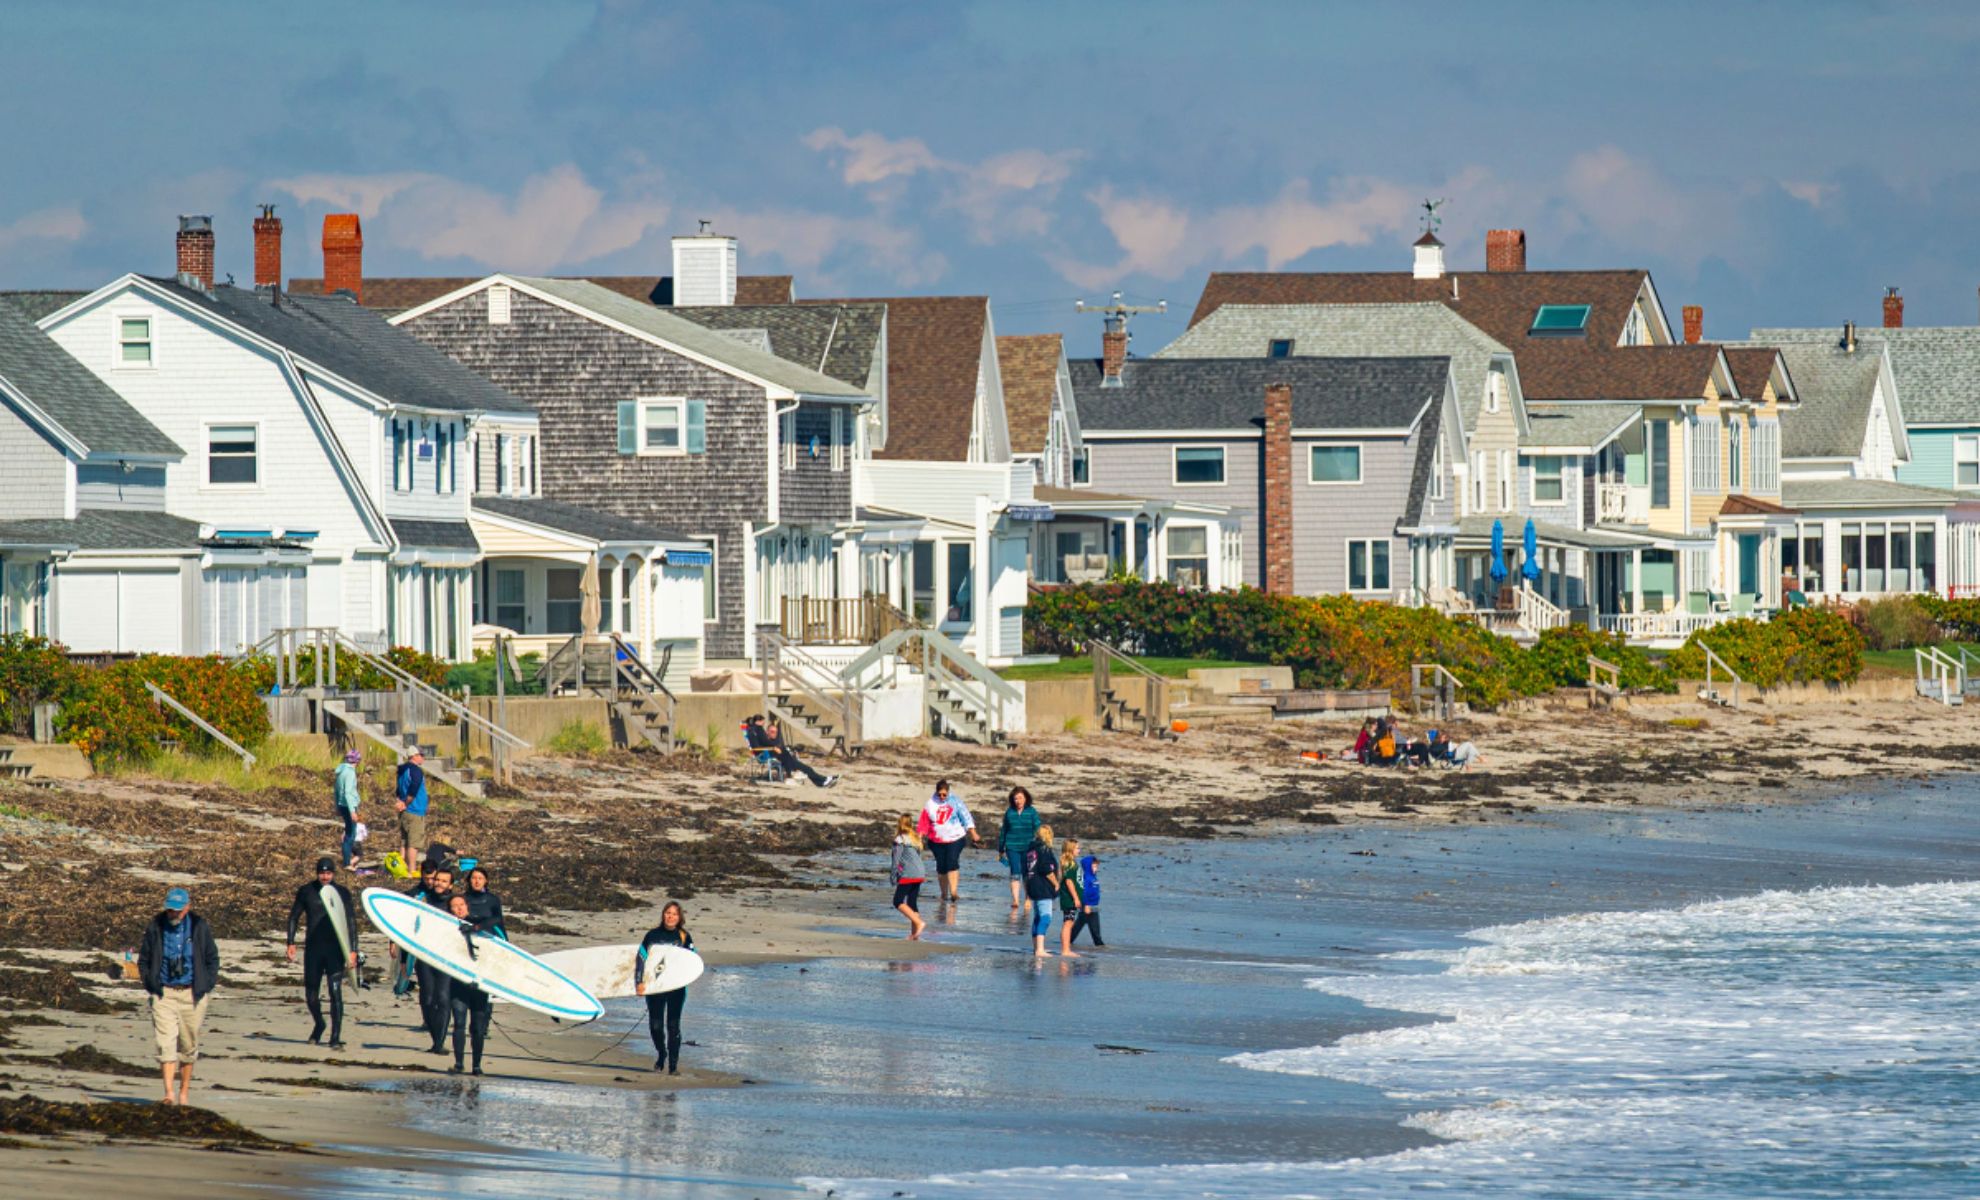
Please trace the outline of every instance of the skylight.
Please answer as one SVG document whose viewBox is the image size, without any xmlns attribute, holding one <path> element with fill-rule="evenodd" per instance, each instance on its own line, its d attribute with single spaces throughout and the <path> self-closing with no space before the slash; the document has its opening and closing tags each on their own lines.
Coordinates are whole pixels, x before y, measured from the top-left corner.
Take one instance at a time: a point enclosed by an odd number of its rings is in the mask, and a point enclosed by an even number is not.
<svg viewBox="0 0 1980 1200">
<path fill-rule="evenodd" d="M 1585 305 L 1543 305 L 1539 307 L 1529 332 L 1529 336 L 1540 337 L 1584 336 L 1591 306 Z"/>
<path fill-rule="evenodd" d="M 1293 346 L 1293 339 L 1270 339 L 1267 356 L 1274 359 L 1281 359 L 1290 357 Z"/>
</svg>

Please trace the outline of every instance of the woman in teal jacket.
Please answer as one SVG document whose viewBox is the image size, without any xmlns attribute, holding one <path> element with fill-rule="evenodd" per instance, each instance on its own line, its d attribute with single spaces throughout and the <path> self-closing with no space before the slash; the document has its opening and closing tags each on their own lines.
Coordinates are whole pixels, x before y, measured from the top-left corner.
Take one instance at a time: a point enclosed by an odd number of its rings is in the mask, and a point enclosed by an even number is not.
<svg viewBox="0 0 1980 1200">
<path fill-rule="evenodd" d="M 1024 888 L 1024 856 L 1035 838 L 1041 822 L 1029 790 L 1020 785 L 1011 788 L 997 845 L 1009 870 L 1013 911 L 1019 911 L 1026 902 Z"/>
</svg>

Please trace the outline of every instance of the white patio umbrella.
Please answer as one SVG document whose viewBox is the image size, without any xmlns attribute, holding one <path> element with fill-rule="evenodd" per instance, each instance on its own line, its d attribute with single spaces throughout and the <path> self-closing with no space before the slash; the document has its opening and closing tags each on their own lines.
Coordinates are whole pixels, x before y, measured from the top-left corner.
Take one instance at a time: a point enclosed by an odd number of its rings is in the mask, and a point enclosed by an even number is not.
<svg viewBox="0 0 1980 1200">
<path fill-rule="evenodd" d="M 589 561 L 581 580 L 581 621 L 585 638 L 598 636 L 602 613 L 601 601 L 600 566 L 598 557 L 595 553 Z"/>
</svg>

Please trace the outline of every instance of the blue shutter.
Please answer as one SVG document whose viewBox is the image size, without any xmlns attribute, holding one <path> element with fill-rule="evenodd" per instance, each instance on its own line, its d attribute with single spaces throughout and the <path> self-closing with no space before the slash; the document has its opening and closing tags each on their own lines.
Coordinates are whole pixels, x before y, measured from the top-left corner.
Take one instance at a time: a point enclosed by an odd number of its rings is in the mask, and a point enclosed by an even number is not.
<svg viewBox="0 0 1980 1200">
<path fill-rule="evenodd" d="M 706 445 L 705 412 L 706 401 L 689 399 L 686 405 L 686 451 L 691 454 L 705 453 Z"/>
<path fill-rule="evenodd" d="M 620 401 L 617 406 L 617 449 L 619 454 L 632 455 L 637 453 L 637 409 L 635 401 Z"/>
</svg>

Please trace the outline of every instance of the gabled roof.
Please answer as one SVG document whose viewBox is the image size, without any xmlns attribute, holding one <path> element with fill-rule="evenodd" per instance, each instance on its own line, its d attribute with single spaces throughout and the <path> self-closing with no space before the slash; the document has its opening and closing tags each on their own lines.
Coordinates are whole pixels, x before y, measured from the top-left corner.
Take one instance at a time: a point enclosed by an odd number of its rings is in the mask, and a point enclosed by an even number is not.
<svg viewBox="0 0 1980 1200">
<path fill-rule="evenodd" d="M 1799 340 L 1769 337 L 1755 339 L 1775 343 L 1793 379 L 1801 403 L 1781 416 L 1781 456 L 1788 459 L 1836 458 L 1853 460 L 1862 453 L 1877 385 L 1886 360 L 1882 344 L 1860 340 L 1854 354 L 1839 345 L 1834 331 L 1824 331 L 1821 340 Z M 1755 330 L 1756 335 L 1784 332 Z"/>
<path fill-rule="evenodd" d="M 162 512 L 82 509 L 71 519 L 27 519 L 0 522 L 0 547 L 62 548 L 80 550 L 195 550 L 202 546 L 201 523 Z"/>
<path fill-rule="evenodd" d="M 695 539 L 642 522 L 576 505 L 535 497 L 476 496 L 471 502 L 476 511 L 598 542 L 626 542 L 646 544 L 673 543 L 698 544 Z"/>
<path fill-rule="evenodd" d="M 802 305 L 783 303 L 760 305 L 669 307 L 666 312 L 710 329 L 745 334 L 760 332 L 766 337 L 771 353 L 787 361 L 817 370 L 844 383 L 865 389 L 882 344 L 887 317 L 884 304 Z"/>
<path fill-rule="evenodd" d="M 1723 348 L 1738 391 L 1741 396 L 1757 403 L 1761 398 L 1767 385 L 1782 361 L 1777 349 L 1771 346 L 1728 345 Z M 1795 396 L 1777 394 L 1777 401 L 1792 403 Z M 1788 379 L 1788 391 L 1792 392 L 1791 378 L 1782 370 L 1783 379 Z"/>
<path fill-rule="evenodd" d="M 1744 494 L 1735 494 L 1726 496 L 1719 511 L 1720 516 L 1749 515 L 1769 516 L 1776 515 L 1793 515 L 1796 511 L 1787 507 Z"/>
<path fill-rule="evenodd" d="M 1531 433 L 1524 441 L 1521 448 L 1542 453 L 1594 453 L 1642 417 L 1642 408 L 1634 404 L 1573 404 L 1569 405 L 1535 404 L 1527 407 Z"/>
<path fill-rule="evenodd" d="M 365 306 L 391 313 L 419 306 L 473 284 L 483 276 L 464 277 L 366 277 L 363 281 Z M 562 278 L 585 280 L 633 299 L 656 304 L 672 304 L 672 276 L 583 276 Z M 794 278 L 787 276 L 740 276 L 737 280 L 736 303 L 754 305 L 791 303 Z M 322 278 L 299 278 L 289 280 L 289 292 L 299 295 L 320 295 L 325 292 Z"/>
<path fill-rule="evenodd" d="M 90 293 L 79 290 L 44 290 L 29 290 L 0 291 L 0 305 L 11 307 L 32 322 L 36 322 Z"/>
<path fill-rule="evenodd" d="M 1414 426 L 1426 407 L 1442 399 L 1449 372 L 1449 360 L 1443 357 L 1363 358 L 1213 359 L 1142 359 L 1129 362 L 1120 387 L 1102 387 L 1100 360 L 1082 358 L 1069 364 L 1082 424 L 1089 435 L 1109 432 L 1247 430 L 1261 427 L 1265 387 L 1282 382 L 1292 387 L 1293 425 L 1296 430 L 1324 429 L 1402 431 Z"/>
<path fill-rule="evenodd" d="M 1058 392 L 1059 369 L 1063 356 L 1063 340 L 1060 334 L 999 336 L 995 339 L 1013 455 L 1034 455 L 1043 453 L 1047 444 L 1052 411 Z"/>
<path fill-rule="evenodd" d="M 1640 401 L 1700 399 L 1716 373 L 1723 373 L 1722 388 L 1731 381 L 1718 344 L 1671 344 L 1622 347 L 1573 346 L 1558 343 L 1542 347 L 1515 349 L 1527 402 L 1547 400 Z"/>
<path fill-rule="evenodd" d="M 982 296 L 802 300 L 802 304 L 884 304 L 887 308 L 887 444 L 875 457 L 893 460 L 964 461 L 967 457 L 984 338 L 989 327 L 989 298 Z"/>
<path fill-rule="evenodd" d="M 1877 342 L 1888 346 L 1895 385 L 1902 399 L 1907 425 L 1980 425 L 1980 327 L 1939 327 L 1867 328 L 1858 330 L 1859 353 L 1866 343 Z M 1840 342 L 1840 328 L 1765 328 L 1752 330 L 1754 340 L 1775 343 L 1790 341 Z"/>
<path fill-rule="evenodd" d="M 205 311 L 289 352 L 304 362 L 356 385 L 388 404 L 431 411 L 529 413 L 530 405 L 429 345 L 389 324 L 380 313 L 359 306 L 346 297 L 296 296 L 271 292 L 218 285 L 210 293 L 169 279 L 153 279 L 148 281 L 197 309 Z"/>
<path fill-rule="evenodd" d="M 1444 305 L 1430 302 L 1258 305 L 1232 303 L 1221 306 L 1154 355 L 1158 358 L 1266 357 L 1273 339 L 1290 339 L 1292 356 L 1449 356 L 1456 385 L 1461 419 L 1467 429 L 1475 429 L 1483 403 L 1488 370 L 1494 355 L 1509 356 L 1511 351 Z M 1515 419 L 1525 434 L 1524 405 L 1513 397 Z"/>
<path fill-rule="evenodd" d="M 181 458 L 185 451 L 9 303 L 0 303 L 0 392 L 34 424 L 79 457 L 133 455 Z"/>
<path fill-rule="evenodd" d="M 786 360 L 665 309 L 631 299 L 587 281 L 500 275 L 479 282 L 507 281 L 533 291 L 556 302 L 663 342 L 693 356 L 778 388 L 812 397 L 852 400 L 867 398 L 863 386 L 846 383 L 813 369 Z"/>
</svg>

